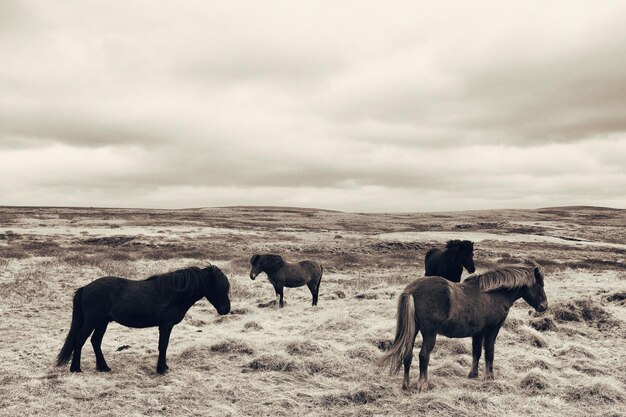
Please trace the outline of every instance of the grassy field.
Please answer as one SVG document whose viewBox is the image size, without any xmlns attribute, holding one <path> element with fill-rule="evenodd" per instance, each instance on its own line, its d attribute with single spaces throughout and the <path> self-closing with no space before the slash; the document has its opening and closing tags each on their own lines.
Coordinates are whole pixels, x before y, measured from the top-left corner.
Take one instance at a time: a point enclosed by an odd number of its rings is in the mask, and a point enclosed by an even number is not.
<svg viewBox="0 0 626 417">
<path fill-rule="evenodd" d="M 582 207 L 419 214 L 353 214 L 319 210 L 238 207 L 188 210 L 21 208 L 0 207 L 0 415 L 257 415 L 261 416 L 328 415 L 394 415 L 473 416 L 496 415 L 575 415 L 626 416 L 626 211 Z M 396 297 L 408 282 L 423 275 L 423 258 L 427 249 L 453 238 L 474 240 L 477 272 L 530 258 L 544 265 L 550 309 L 540 316 L 521 300 L 514 305 L 496 344 L 495 381 L 467 380 L 471 359 L 471 340 L 439 337 L 430 361 L 430 391 L 405 393 L 401 389 L 401 375 L 390 376 L 374 364 L 394 336 Z M 56 368 L 53 363 L 70 325 L 72 291 L 103 275 L 116 275 L 135 279 L 209 261 L 220 267 L 231 280 L 232 314 L 220 317 L 205 299 L 197 303 L 173 332 L 168 353 L 169 374 L 156 375 L 158 329 L 130 329 L 111 323 L 103 341 L 103 349 L 112 373 L 97 373 L 91 344 L 84 345 L 82 374 L 70 374 L 69 368 Z M 252 253 L 281 253 L 287 260 L 316 259 L 325 266 L 318 307 L 312 307 L 307 287 L 285 290 L 286 308 L 277 311 L 270 303 L 275 293 L 263 274 L 254 282 L 247 277 Z M 418 368 L 414 361 L 412 384 L 417 382 Z"/>
</svg>

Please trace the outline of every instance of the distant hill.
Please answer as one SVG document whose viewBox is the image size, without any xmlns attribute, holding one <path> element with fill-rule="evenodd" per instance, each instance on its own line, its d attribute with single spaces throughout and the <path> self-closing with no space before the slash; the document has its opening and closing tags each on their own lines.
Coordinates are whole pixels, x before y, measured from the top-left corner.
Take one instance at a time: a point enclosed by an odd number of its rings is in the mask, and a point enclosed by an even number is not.
<svg viewBox="0 0 626 417">
<path fill-rule="evenodd" d="M 217 207 L 215 208 L 235 209 L 250 210 L 254 210 L 276 212 L 283 212 L 287 211 L 296 212 L 330 212 L 341 213 L 341 211 L 328 209 L 312 208 L 295 207 L 283 206 L 254 206 L 238 205 L 236 206 L 225 206 Z"/>
<path fill-rule="evenodd" d="M 607 207 L 593 206 L 557 206 L 555 207 L 546 207 L 536 209 L 538 210 L 549 210 L 570 211 L 610 211 L 623 210 L 623 209 Z"/>
</svg>

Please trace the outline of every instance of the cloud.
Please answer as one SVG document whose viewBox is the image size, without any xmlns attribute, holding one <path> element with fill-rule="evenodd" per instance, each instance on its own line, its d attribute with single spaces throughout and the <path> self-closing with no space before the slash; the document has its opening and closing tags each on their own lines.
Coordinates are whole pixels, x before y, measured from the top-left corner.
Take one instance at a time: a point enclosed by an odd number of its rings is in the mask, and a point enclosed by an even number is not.
<svg viewBox="0 0 626 417">
<path fill-rule="evenodd" d="M 184 7 L 150 2 L 63 3 L 4 2 L 0 6 L 0 61 L 0 175 L 8 179 L 0 188 L 6 204 L 53 204 L 179 207 L 212 205 L 267 204 L 307 205 L 358 211 L 440 210 L 586 203 L 624 206 L 626 135 L 626 50 L 622 45 L 626 32 L 619 20 L 626 8 L 618 3 L 527 2 L 514 5 L 485 1 L 470 5 L 446 4 L 427 6 L 405 1 L 383 6 L 375 2 L 297 4 L 292 2 L 187 3 Z"/>
</svg>

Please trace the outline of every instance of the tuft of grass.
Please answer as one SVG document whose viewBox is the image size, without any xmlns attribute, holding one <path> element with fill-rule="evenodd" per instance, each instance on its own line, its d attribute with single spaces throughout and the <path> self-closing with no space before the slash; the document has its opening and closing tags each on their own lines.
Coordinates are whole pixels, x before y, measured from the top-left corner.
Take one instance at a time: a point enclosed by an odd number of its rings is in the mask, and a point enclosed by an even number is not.
<svg viewBox="0 0 626 417">
<path fill-rule="evenodd" d="M 369 300 L 376 299 L 380 296 L 376 293 L 370 292 L 362 292 L 364 293 L 359 293 L 354 296 L 354 298 L 364 300 Z"/>
<path fill-rule="evenodd" d="M 290 355 L 307 356 L 315 355 L 321 352 L 322 348 L 317 344 L 313 342 L 305 340 L 295 341 L 287 343 L 285 349 Z"/>
<path fill-rule="evenodd" d="M 393 339 L 376 339 L 378 340 L 373 340 L 372 342 L 380 351 L 384 352 L 388 351 L 393 343 Z"/>
<path fill-rule="evenodd" d="M 360 359 L 366 362 L 374 363 L 379 357 L 379 352 L 372 346 L 362 343 L 358 345 L 351 348 L 346 351 L 346 355 L 351 359 Z"/>
<path fill-rule="evenodd" d="M 382 398 L 385 393 L 389 391 L 389 386 L 379 386 L 370 384 L 370 385 L 364 388 L 336 394 L 330 394 L 322 397 L 322 405 L 327 408 L 340 406 L 343 407 L 349 406 L 370 404 Z"/>
<path fill-rule="evenodd" d="M 541 332 L 550 331 L 556 331 L 557 327 L 553 320 L 548 317 L 542 317 L 540 318 L 534 319 L 530 321 L 530 326 L 536 330 Z"/>
<path fill-rule="evenodd" d="M 611 315 L 599 305 L 588 297 L 584 299 L 578 299 L 571 302 L 557 304 L 550 308 L 555 320 L 562 322 L 584 322 L 601 330 L 609 330 L 622 324 L 617 320 L 613 319 Z"/>
<path fill-rule="evenodd" d="M 539 334 L 536 330 L 527 328 L 520 332 L 520 337 L 523 342 L 534 347 L 539 348 L 547 348 L 547 343 L 541 334 Z"/>
<path fill-rule="evenodd" d="M 247 364 L 247 368 L 253 371 L 264 371 L 287 372 L 292 372 L 298 370 L 299 368 L 298 364 L 294 361 L 283 355 L 275 354 L 266 354 L 255 358 Z"/>
<path fill-rule="evenodd" d="M 461 339 L 450 339 L 442 337 L 436 342 L 435 349 L 438 352 L 443 352 L 450 355 L 455 355 L 470 354 L 471 350 L 468 344 Z"/>
<path fill-rule="evenodd" d="M 604 378 L 601 380 L 597 380 L 592 383 L 570 386 L 565 389 L 564 396 L 565 400 L 569 402 L 580 402 L 584 404 L 592 404 L 596 405 L 616 403 L 620 402 L 624 400 L 624 390 L 614 381 Z"/>
<path fill-rule="evenodd" d="M 248 308 L 232 308 L 230 312 L 231 315 L 247 315 L 253 312 L 252 311 L 252 310 Z"/>
<path fill-rule="evenodd" d="M 609 294 L 603 297 L 603 300 L 608 301 L 606 302 L 616 303 L 619 305 L 626 305 L 626 291 L 620 291 Z"/>
<path fill-rule="evenodd" d="M 248 321 L 250 322 L 246 322 L 243 326 L 243 330 L 247 332 L 252 331 L 259 331 L 263 330 L 263 327 L 261 325 L 254 321 Z"/>
<path fill-rule="evenodd" d="M 209 348 L 211 352 L 226 354 L 233 353 L 248 355 L 254 354 L 254 350 L 246 343 L 240 340 L 231 339 L 227 339 L 223 341 L 213 345 Z"/>
<path fill-rule="evenodd" d="M 520 387 L 524 390 L 532 394 L 536 394 L 541 392 L 548 388 L 549 384 L 546 377 L 540 373 L 535 371 L 530 371 L 520 382 Z"/>
</svg>

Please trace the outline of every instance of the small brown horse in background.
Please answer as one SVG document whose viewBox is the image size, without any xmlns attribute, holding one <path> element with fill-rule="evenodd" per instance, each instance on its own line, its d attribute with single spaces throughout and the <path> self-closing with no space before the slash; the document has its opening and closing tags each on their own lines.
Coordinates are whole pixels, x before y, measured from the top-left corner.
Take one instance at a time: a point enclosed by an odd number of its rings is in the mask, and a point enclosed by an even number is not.
<svg viewBox="0 0 626 417">
<path fill-rule="evenodd" d="M 305 260 L 295 263 L 285 262 L 280 255 L 266 254 L 262 255 L 256 254 L 250 260 L 251 266 L 250 277 L 253 281 L 262 271 L 266 273 L 275 290 L 277 297 L 277 304 L 281 309 L 284 305 L 283 288 L 285 287 L 292 288 L 307 285 L 312 295 L 312 305 L 316 306 L 318 301 L 319 289 L 321 280 L 323 273 L 323 268 L 319 263 L 309 260 Z"/>
<path fill-rule="evenodd" d="M 479 361 L 482 347 L 484 342 L 486 379 L 493 379 L 493 364 L 495 340 L 512 304 L 521 297 L 536 310 L 540 312 L 547 310 L 548 303 L 544 288 L 544 278 L 540 267 L 534 263 L 530 265 L 511 266 L 476 275 L 471 276 L 461 283 L 453 283 L 441 277 L 426 277 L 417 279 L 406 287 L 399 297 L 397 311 L 397 324 L 395 340 L 388 351 L 378 363 L 382 366 L 389 366 L 392 373 L 397 373 L 404 364 L 403 390 L 409 389 L 409 374 L 417 332 L 422 332 L 422 345 L 419 355 L 420 374 L 417 386 L 419 393 L 428 387 L 428 379 L 427 370 L 430 356 L 438 334 L 453 338 L 472 337 L 473 360 L 469 378 L 477 378 Z"/>
</svg>

